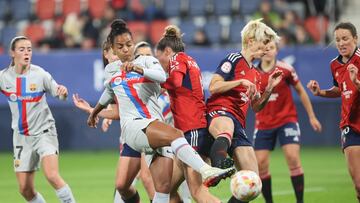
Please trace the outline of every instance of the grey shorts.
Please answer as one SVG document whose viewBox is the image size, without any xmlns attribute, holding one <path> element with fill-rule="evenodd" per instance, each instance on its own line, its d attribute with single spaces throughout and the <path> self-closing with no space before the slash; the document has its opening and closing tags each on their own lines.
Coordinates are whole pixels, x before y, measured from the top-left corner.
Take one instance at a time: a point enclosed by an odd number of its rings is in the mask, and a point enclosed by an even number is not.
<svg viewBox="0 0 360 203">
<path fill-rule="evenodd" d="M 152 160 L 155 153 L 160 155 L 163 156 L 171 158 L 173 157 L 173 153 L 170 146 L 162 147 L 154 150 L 150 147 L 149 142 L 147 136 L 144 131 L 149 124 L 158 119 L 148 119 L 144 118 L 142 119 L 137 119 L 125 121 L 122 122 L 121 129 L 122 129 L 121 134 L 122 138 L 126 144 L 136 151 L 145 153 L 146 161 L 148 165 L 150 164 Z"/>
<path fill-rule="evenodd" d="M 33 136 L 27 136 L 21 135 L 15 132 L 13 134 L 13 141 L 14 163 L 14 168 L 15 172 L 25 172 L 38 170 L 40 166 L 40 162 L 44 156 L 55 154 L 58 154 L 59 148 L 56 129 L 57 128 L 53 127 L 43 131 L 43 132 L 37 135 Z"/>
</svg>

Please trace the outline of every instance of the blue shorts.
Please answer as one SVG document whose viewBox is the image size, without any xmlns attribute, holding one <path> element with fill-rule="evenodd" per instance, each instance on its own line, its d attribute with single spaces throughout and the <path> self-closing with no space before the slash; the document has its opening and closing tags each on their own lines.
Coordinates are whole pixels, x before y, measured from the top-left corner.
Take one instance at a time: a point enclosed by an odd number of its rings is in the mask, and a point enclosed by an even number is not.
<svg viewBox="0 0 360 203">
<path fill-rule="evenodd" d="M 234 152 L 235 148 L 242 146 L 252 146 L 252 144 L 248 138 L 243 127 L 239 121 L 230 113 L 222 110 L 217 110 L 209 113 L 207 116 L 208 125 L 210 125 L 212 120 L 213 119 L 220 116 L 225 116 L 231 119 L 233 119 L 232 120 L 234 124 L 234 132 L 232 140 L 231 145 L 227 151 L 230 157 L 232 157 Z"/>
<path fill-rule="evenodd" d="M 255 129 L 253 140 L 254 142 L 254 146 L 255 150 L 274 150 L 276 143 L 277 137 L 279 140 L 279 142 L 281 146 L 288 144 L 300 144 L 300 131 L 299 124 L 297 123 L 290 122 L 276 128 L 267 130 L 259 130 Z"/>
<path fill-rule="evenodd" d="M 124 144 L 120 144 L 120 156 L 127 157 L 141 158 L 141 153 L 133 149 L 128 145 L 125 142 Z"/>
<path fill-rule="evenodd" d="M 193 148 L 193 149 L 201 155 L 208 157 L 209 157 L 210 149 L 214 140 L 214 139 L 210 134 L 206 128 L 202 128 L 200 129 L 199 129 L 187 131 L 184 135 L 187 141 Z"/>
<path fill-rule="evenodd" d="M 341 139 L 342 149 L 345 149 L 346 147 L 353 146 L 359 146 L 360 144 L 360 134 L 354 131 L 351 127 L 347 126 L 348 127 L 344 127 L 341 132 Z"/>
</svg>

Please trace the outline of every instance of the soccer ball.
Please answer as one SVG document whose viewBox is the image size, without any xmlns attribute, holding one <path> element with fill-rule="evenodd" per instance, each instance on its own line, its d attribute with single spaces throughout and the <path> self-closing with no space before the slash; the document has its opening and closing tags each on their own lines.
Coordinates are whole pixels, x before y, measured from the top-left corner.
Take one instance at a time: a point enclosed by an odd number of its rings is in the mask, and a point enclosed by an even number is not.
<svg viewBox="0 0 360 203">
<path fill-rule="evenodd" d="M 233 195 L 236 199 L 243 201 L 250 201 L 254 199 L 260 194 L 262 186 L 262 183 L 260 178 L 254 171 L 246 170 L 242 170 L 237 172 L 232 176 L 230 184 L 230 188 Z"/>
</svg>

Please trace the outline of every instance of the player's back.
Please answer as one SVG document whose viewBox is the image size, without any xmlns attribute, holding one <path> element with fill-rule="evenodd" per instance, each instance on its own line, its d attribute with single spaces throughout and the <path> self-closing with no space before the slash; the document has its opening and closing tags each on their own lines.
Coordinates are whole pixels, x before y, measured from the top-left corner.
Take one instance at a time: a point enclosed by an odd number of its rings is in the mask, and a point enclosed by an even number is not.
<svg viewBox="0 0 360 203">
<path fill-rule="evenodd" d="M 174 118 L 174 122 L 175 126 L 185 132 L 190 130 L 195 129 L 205 128 L 207 124 L 206 119 L 206 107 L 204 97 L 204 93 L 202 83 L 201 72 L 199 67 L 194 59 L 183 52 L 179 52 L 171 58 L 170 63 L 170 75 L 169 79 L 171 80 L 173 70 L 174 71 L 180 72 L 183 74 L 183 78 L 181 86 L 173 89 L 172 88 L 168 90 L 171 100 L 171 108 Z"/>
<path fill-rule="evenodd" d="M 121 61 L 117 61 L 108 65 L 105 70 L 106 72 L 105 77 L 108 84 L 113 91 L 117 99 L 119 107 L 119 112 L 121 121 L 128 120 L 138 119 L 143 118 L 157 118 L 162 120 L 162 113 L 160 107 L 158 103 L 158 99 L 160 92 L 160 87 L 159 83 L 154 82 L 135 72 L 131 72 L 127 73 L 120 69 L 121 65 Z M 158 62 L 155 58 L 148 56 L 138 56 L 132 63 L 140 66 L 144 68 L 151 68 L 152 65 L 158 64 Z"/>
</svg>

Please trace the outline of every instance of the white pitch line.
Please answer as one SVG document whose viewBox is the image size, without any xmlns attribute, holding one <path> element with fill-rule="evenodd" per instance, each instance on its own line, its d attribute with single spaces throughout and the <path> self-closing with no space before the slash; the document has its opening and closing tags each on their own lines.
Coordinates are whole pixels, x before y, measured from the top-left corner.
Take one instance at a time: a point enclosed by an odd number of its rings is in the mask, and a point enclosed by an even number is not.
<svg viewBox="0 0 360 203">
<path fill-rule="evenodd" d="M 321 187 L 313 187 L 309 188 L 305 188 L 305 191 L 303 192 L 308 193 L 320 192 L 325 191 L 325 188 Z M 294 191 L 292 190 L 286 190 L 282 191 L 277 191 L 273 192 L 273 195 L 276 196 L 283 196 L 287 195 L 294 194 Z"/>
<path fill-rule="evenodd" d="M 283 196 L 290 195 L 294 194 L 294 191 L 292 190 L 282 190 L 284 191 L 279 191 L 273 192 L 273 196 Z M 306 188 L 304 192 L 307 193 L 313 193 L 325 191 L 325 188 L 321 187 L 313 187 L 309 188 Z M 227 199 L 222 199 L 221 201 L 223 202 L 227 202 L 229 200 Z"/>
</svg>

